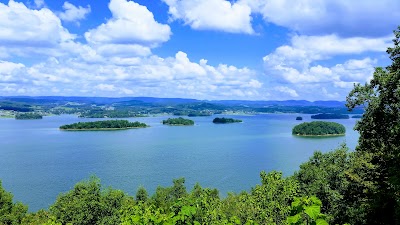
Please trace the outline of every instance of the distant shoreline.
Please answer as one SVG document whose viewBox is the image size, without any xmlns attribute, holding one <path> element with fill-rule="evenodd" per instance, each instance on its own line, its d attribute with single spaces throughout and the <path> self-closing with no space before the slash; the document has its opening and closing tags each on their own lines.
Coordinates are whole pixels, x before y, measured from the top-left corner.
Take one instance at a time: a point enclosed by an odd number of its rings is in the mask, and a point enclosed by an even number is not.
<svg viewBox="0 0 400 225">
<path fill-rule="evenodd" d="M 134 129 L 145 128 L 150 127 L 148 126 L 146 127 L 134 127 L 118 128 L 97 128 L 89 129 L 91 128 L 87 129 L 61 129 L 61 128 L 58 130 L 67 131 L 106 131 L 117 130 L 121 130 Z"/>
<path fill-rule="evenodd" d="M 341 136 L 345 136 L 345 133 L 341 133 L 343 134 L 333 134 L 317 135 L 306 135 L 298 134 L 294 134 L 292 135 L 303 137 L 326 137 Z"/>
</svg>

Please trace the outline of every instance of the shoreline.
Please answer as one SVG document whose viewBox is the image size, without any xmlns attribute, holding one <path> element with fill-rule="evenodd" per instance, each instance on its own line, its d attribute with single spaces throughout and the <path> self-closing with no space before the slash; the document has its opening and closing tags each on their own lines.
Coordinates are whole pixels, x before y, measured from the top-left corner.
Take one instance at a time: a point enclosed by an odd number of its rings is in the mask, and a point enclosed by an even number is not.
<svg viewBox="0 0 400 225">
<path fill-rule="evenodd" d="M 150 126 L 145 126 L 147 127 L 134 127 L 118 128 L 96 128 L 80 129 L 63 129 L 59 128 L 59 130 L 66 131 L 106 131 L 119 130 L 136 129 L 143 128 L 147 128 Z"/>
<path fill-rule="evenodd" d="M 291 135 L 302 137 L 330 137 L 341 136 L 345 136 L 345 133 L 341 134 L 333 134 L 317 135 L 307 135 L 297 134 L 293 134 Z"/>
</svg>

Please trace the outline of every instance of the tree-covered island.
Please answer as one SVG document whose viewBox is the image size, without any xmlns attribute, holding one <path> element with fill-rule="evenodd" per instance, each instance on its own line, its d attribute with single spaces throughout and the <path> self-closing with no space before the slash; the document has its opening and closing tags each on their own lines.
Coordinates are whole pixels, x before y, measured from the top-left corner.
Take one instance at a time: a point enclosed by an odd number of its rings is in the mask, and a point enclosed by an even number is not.
<svg viewBox="0 0 400 225">
<path fill-rule="evenodd" d="M 313 119 L 349 119 L 349 115 L 342 114 L 330 113 L 323 113 L 319 114 L 313 115 L 310 117 Z"/>
<path fill-rule="evenodd" d="M 232 123 L 238 123 L 243 121 L 241 120 L 231 118 L 227 118 L 223 117 L 222 118 L 216 117 L 217 118 L 213 119 L 213 123 L 219 124 Z"/>
<path fill-rule="evenodd" d="M 177 118 L 168 118 L 167 120 L 163 120 L 162 123 L 165 125 L 182 126 L 187 126 L 194 125 L 194 121 L 189 119 L 181 118 L 183 117 L 179 117 Z"/>
<path fill-rule="evenodd" d="M 18 113 L 15 115 L 15 119 L 20 120 L 26 120 L 37 119 L 41 119 L 43 118 L 42 115 L 41 115 L 37 113 Z"/>
<path fill-rule="evenodd" d="M 335 136 L 344 135 L 346 131 L 345 127 L 339 123 L 331 122 L 318 121 L 314 121 L 312 122 L 305 122 L 295 126 L 292 131 L 293 136 L 294 135 L 303 136 Z"/>
<path fill-rule="evenodd" d="M 299 116 L 295 118 L 297 119 L 295 120 L 303 120 L 303 118 Z"/>
<path fill-rule="evenodd" d="M 125 129 L 140 128 L 144 128 L 149 126 L 147 124 L 138 122 L 138 121 L 134 122 L 130 122 L 127 120 L 103 120 L 105 121 L 84 122 L 80 122 L 67 125 L 60 126 L 61 131 L 62 130 L 118 130 Z"/>
</svg>

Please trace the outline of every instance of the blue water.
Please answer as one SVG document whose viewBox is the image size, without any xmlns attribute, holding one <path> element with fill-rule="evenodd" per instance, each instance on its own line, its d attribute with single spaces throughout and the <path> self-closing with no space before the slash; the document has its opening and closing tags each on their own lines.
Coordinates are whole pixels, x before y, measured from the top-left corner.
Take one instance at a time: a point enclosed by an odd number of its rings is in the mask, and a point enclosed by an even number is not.
<svg viewBox="0 0 400 225">
<path fill-rule="evenodd" d="M 58 194 L 69 190 L 79 181 L 95 175 L 101 179 L 102 185 L 124 190 L 133 196 L 141 184 L 152 194 L 158 185 L 165 186 L 171 185 L 173 178 L 185 177 L 188 189 L 198 182 L 204 187 L 218 188 L 223 196 L 230 191 L 237 192 L 249 189 L 260 182 L 259 171 L 281 170 L 285 175 L 290 175 L 317 150 L 325 152 L 333 149 L 345 142 L 353 150 L 357 144 L 358 134 L 353 129 L 356 119 L 342 120 L 328 120 L 342 123 L 347 129 L 346 137 L 308 138 L 291 136 L 291 128 L 300 122 L 311 121 L 310 115 L 288 114 L 266 114 L 253 116 L 228 116 L 234 118 L 243 119 L 243 123 L 215 125 L 211 122 L 214 117 L 195 117 L 195 126 L 165 126 L 160 123 L 165 117 L 130 118 L 130 121 L 146 122 L 151 128 L 111 131 L 59 131 L 58 126 L 81 121 L 92 121 L 98 119 L 84 119 L 69 115 L 46 117 L 42 120 L 26 120 L 0 119 L 0 179 L 6 189 L 14 194 L 14 199 L 29 205 L 29 211 L 35 211 L 53 204 Z M 296 116 L 303 116 L 304 121 L 295 121 Z"/>
</svg>

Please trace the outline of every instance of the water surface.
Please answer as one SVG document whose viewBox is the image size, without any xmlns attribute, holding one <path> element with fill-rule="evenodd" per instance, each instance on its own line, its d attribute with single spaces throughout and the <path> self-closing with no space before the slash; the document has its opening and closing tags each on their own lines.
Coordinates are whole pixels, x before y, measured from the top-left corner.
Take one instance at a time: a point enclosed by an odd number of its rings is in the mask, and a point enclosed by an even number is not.
<svg viewBox="0 0 400 225">
<path fill-rule="evenodd" d="M 98 119 L 84 119 L 69 115 L 46 117 L 42 120 L 26 120 L 0 119 L 0 178 L 5 188 L 13 193 L 15 199 L 29 205 L 30 212 L 53 204 L 58 194 L 70 190 L 75 183 L 94 174 L 100 178 L 103 185 L 121 189 L 133 196 L 141 184 L 152 194 L 158 185 L 164 186 L 171 185 L 173 178 L 185 177 L 188 189 L 198 182 L 205 187 L 218 188 L 223 196 L 230 191 L 237 192 L 249 189 L 260 182 L 259 171 L 281 170 L 285 175 L 290 175 L 317 150 L 325 152 L 333 149 L 345 142 L 352 150 L 356 146 L 358 135 L 353 129 L 356 119 L 340 120 L 327 120 L 341 123 L 347 128 L 346 136 L 323 138 L 304 138 L 290 135 L 292 127 L 302 122 L 311 121 L 310 115 L 288 114 L 266 114 L 254 116 L 228 116 L 237 119 L 242 119 L 244 123 L 226 124 L 212 124 L 213 117 L 194 117 L 195 126 L 165 126 L 160 123 L 165 117 L 130 118 L 129 120 L 144 122 L 151 126 L 150 128 L 109 131 L 62 131 L 57 128 L 62 125 L 83 121 L 93 121 Z M 303 116 L 304 121 L 295 121 L 296 116 Z"/>
</svg>

